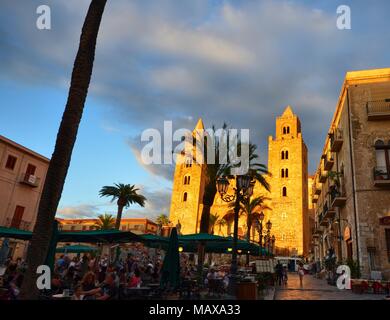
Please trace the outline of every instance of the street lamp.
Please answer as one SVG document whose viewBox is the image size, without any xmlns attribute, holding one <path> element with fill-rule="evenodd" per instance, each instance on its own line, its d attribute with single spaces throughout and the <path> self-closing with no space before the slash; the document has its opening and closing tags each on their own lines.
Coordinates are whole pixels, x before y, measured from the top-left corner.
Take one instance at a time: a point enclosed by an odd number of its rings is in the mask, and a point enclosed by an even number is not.
<svg viewBox="0 0 390 320">
<path fill-rule="evenodd" d="M 275 242 L 276 240 L 275 235 L 272 235 L 271 239 L 272 245 L 272 254 L 275 254 Z"/>
<path fill-rule="evenodd" d="M 245 175 L 238 175 L 235 177 L 236 181 L 236 187 L 233 194 L 227 194 L 228 189 L 229 185 L 229 180 L 224 176 L 217 179 L 217 190 L 220 195 L 221 199 L 225 202 L 230 202 L 235 201 L 234 212 L 234 224 L 233 237 L 232 256 L 231 267 L 230 271 L 231 275 L 229 283 L 229 293 L 235 295 L 236 284 L 237 270 L 237 253 L 238 231 L 239 212 L 240 208 L 240 203 L 243 198 L 250 198 L 253 193 L 254 181 L 252 181 L 252 177 L 247 174 Z"/>
<path fill-rule="evenodd" d="M 255 221 L 256 227 L 258 231 L 259 235 L 259 241 L 260 253 L 262 256 L 262 249 L 263 231 L 263 223 L 262 225 L 265 216 L 263 212 L 260 212 L 257 219 Z"/>
</svg>

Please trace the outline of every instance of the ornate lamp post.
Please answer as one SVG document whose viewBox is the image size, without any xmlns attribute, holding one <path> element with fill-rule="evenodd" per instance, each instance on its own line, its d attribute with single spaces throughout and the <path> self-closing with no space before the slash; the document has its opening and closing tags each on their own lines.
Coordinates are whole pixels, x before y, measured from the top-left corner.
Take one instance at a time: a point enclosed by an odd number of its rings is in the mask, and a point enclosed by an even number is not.
<svg viewBox="0 0 390 320">
<path fill-rule="evenodd" d="M 263 223 L 262 225 L 264 218 L 264 214 L 262 211 L 258 216 L 258 217 L 255 221 L 255 225 L 257 230 L 259 234 L 259 239 L 260 255 L 262 255 L 262 251 L 263 233 Z"/>
<path fill-rule="evenodd" d="M 266 224 L 267 233 L 266 235 L 267 243 L 267 247 L 269 253 L 270 251 L 271 237 L 270 233 L 272 226 L 272 224 L 270 220 L 268 220 L 268 222 Z"/>
<path fill-rule="evenodd" d="M 225 177 L 218 178 L 217 183 L 217 190 L 220 194 L 221 198 L 224 202 L 231 202 L 235 200 L 234 215 L 234 226 L 233 237 L 232 256 L 231 267 L 230 271 L 231 275 L 229 283 L 229 293 L 235 295 L 236 284 L 237 270 L 237 251 L 238 229 L 239 212 L 240 208 L 240 203 L 243 198 L 252 196 L 254 184 L 250 175 L 236 175 L 236 187 L 233 195 L 227 194 L 229 184 L 229 180 Z"/>
<path fill-rule="evenodd" d="M 272 253 L 274 256 L 275 252 L 275 243 L 276 239 L 274 235 L 273 234 L 271 238 L 272 248 Z"/>
</svg>

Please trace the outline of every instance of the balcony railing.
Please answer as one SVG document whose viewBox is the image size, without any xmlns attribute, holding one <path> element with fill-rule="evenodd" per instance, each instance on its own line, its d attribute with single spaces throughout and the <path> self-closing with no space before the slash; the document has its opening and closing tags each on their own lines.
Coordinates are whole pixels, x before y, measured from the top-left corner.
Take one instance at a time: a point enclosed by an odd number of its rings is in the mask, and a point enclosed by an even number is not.
<svg viewBox="0 0 390 320">
<path fill-rule="evenodd" d="M 367 110 L 368 120 L 386 120 L 390 119 L 390 99 L 383 99 L 385 100 L 368 101 L 366 105 Z"/>
<path fill-rule="evenodd" d="M 344 189 L 344 185 L 338 178 L 330 187 L 329 193 L 330 197 L 330 202 L 333 208 L 334 207 L 343 207 L 345 204 L 347 199 L 346 194 L 345 187 Z"/>
<path fill-rule="evenodd" d="M 319 180 L 321 183 L 325 183 L 328 177 L 327 173 L 325 171 L 321 170 L 319 176 Z"/>
<path fill-rule="evenodd" d="M 38 187 L 40 182 L 40 178 L 39 178 L 34 175 L 28 174 L 29 173 L 24 173 L 21 175 L 20 182 L 22 183 L 30 186 L 36 188 L 34 187 Z"/>
<path fill-rule="evenodd" d="M 343 133 L 342 129 L 338 128 L 337 127 L 330 135 L 329 133 L 331 147 L 331 151 L 334 152 L 338 152 L 340 151 L 343 144 Z"/>
<path fill-rule="evenodd" d="M 329 151 L 328 151 L 324 158 L 324 170 L 329 171 L 331 170 L 334 164 L 335 159 L 334 154 L 333 152 Z"/>
<path fill-rule="evenodd" d="M 314 183 L 313 186 L 312 194 L 315 195 L 320 195 L 322 190 L 320 185 L 318 183 Z"/>
<path fill-rule="evenodd" d="M 6 227 L 11 228 L 13 228 L 28 231 L 30 230 L 31 222 L 23 220 L 16 220 L 11 218 L 7 218 L 6 221 Z"/>
<path fill-rule="evenodd" d="M 390 186 L 390 170 L 389 170 L 385 167 L 375 167 L 374 170 L 374 184 L 377 186 Z"/>
</svg>

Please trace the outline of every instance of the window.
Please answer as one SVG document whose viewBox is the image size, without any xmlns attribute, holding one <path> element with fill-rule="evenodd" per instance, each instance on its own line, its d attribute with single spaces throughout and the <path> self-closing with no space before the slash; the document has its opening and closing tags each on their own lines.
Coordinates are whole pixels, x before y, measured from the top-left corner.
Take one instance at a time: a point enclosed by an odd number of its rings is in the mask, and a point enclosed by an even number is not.
<svg viewBox="0 0 390 320">
<path fill-rule="evenodd" d="M 15 156 L 9 155 L 7 159 L 6 166 L 5 166 L 7 169 L 14 170 L 16 164 L 17 158 Z"/>
<path fill-rule="evenodd" d="M 281 159 L 284 160 L 285 158 L 285 153 L 283 150 L 281 153 Z"/>
<path fill-rule="evenodd" d="M 385 236 L 386 240 L 387 252 L 388 260 L 390 263 L 390 229 L 388 228 L 386 229 L 385 230 Z"/>
<path fill-rule="evenodd" d="M 286 134 L 287 133 L 286 128 L 287 127 L 283 127 L 283 134 Z"/>
<path fill-rule="evenodd" d="M 187 159 L 185 165 L 186 168 L 188 168 L 192 166 L 192 162 L 191 159 Z"/>
<path fill-rule="evenodd" d="M 187 200 L 187 193 L 186 191 L 183 195 L 183 202 L 186 202 Z"/>
<path fill-rule="evenodd" d="M 281 177 L 284 178 L 284 169 L 281 169 Z"/>
<path fill-rule="evenodd" d="M 290 132 L 290 127 L 287 127 L 287 134 L 291 133 Z"/>
<path fill-rule="evenodd" d="M 25 208 L 25 207 L 17 205 L 15 209 L 13 217 L 11 223 L 11 228 L 15 228 L 17 229 L 20 227 L 22 220 Z"/>
<path fill-rule="evenodd" d="M 190 176 L 185 176 L 184 179 L 184 185 L 189 185 L 190 183 Z"/>
<path fill-rule="evenodd" d="M 36 166 L 32 165 L 33 164 L 28 164 L 26 171 L 26 175 L 28 178 L 31 174 L 32 175 L 34 176 L 36 171 Z"/>
<path fill-rule="evenodd" d="M 287 189 L 288 188 L 284 187 L 282 189 L 282 195 L 283 197 L 287 197 Z"/>
<path fill-rule="evenodd" d="M 71 226 L 71 230 L 74 231 L 75 230 L 75 226 Z"/>
<path fill-rule="evenodd" d="M 390 144 L 386 145 L 383 140 L 377 140 L 375 143 L 376 160 L 375 177 L 377 179 L 389 179 L 390 171 Z"/>
<path fill-rule="evenodd" d="M 289 157 L 288 151 L 287 149 L 285 152 L 285 159 L 288 160 L 288 155 Z"/>
<path fill-rule="evenodd" d="M 288 178 L 288 169 L 287 168 L 285 169 L 281 169 L 281 177 L 284 178 Z"/>
</svg>

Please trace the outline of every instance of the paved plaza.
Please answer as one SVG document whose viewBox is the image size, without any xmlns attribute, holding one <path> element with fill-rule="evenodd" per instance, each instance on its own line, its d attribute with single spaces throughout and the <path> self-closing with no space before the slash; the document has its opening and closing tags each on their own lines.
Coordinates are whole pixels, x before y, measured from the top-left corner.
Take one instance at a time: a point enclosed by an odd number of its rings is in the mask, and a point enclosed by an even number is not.
<svg viewBox="0 0 390 320">
<path fill-rule="evenodd" d="M 275 300 L 383 300 L 386 295 L 374 294 L 356 294 L 349 290 L 340 290 L 335 286 L 328 285 L 326 280 L 318 279 L 310 275 L 305 275 L 303 283 L 303 288 L 300 287 L 299 278 L 296 273 L 289 273 L 288 285 L 284 286 L 276 286 Z"/>
</svg>

